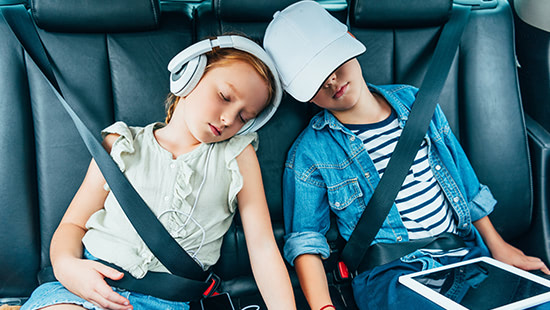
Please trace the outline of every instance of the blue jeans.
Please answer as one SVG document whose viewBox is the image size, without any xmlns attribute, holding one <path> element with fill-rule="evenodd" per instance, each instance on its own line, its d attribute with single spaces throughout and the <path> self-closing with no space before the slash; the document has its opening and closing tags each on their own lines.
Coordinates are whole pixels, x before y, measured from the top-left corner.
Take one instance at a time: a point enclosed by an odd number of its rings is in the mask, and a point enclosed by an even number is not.
<svg viewBox="0 0 550 310">
<path fill-rule="evenodd" d="M 22 306 L 20 310 L 29 310 L 40 309 L 44 307 L 59 304 L 74 304 L 79 305 L 86 309 L 95 310 L 103 310 L 100 307 L 74 294 L 68 290 L 59 282 L 49 282 L 41 285 L 34 291 L 27 302 Z M 185 302 L 178 302 L 165 300 L 151 296 L 112 287 L 115 292 L 128 299 L 133 308 L 137 310 L 141 309 L 152 310 L 190 310 L 189 304 Z M 87 251 L 84 251 L 84 258 L 95 260 L 96 258 Z"/>
<path fill-rule="evenodd" d="M 44 307 L 59 304 L 72 304 L 79 305 L 86 309 L 95 310 L 103 310 L 99 306 L 79 297 L 68 290 L 59 282 L 50 282 L 41 285 L 35 290 L 27 302 L 22 306 L 21 310 L 29 310 L 40 309 Z M 113 290 L 129 300 L 134 309 L 159 310 L 189 310 L 189 304 L 181 302 L 168 301 L 151 296 L 123 290 L 115 288 Z"/>
<path fill-rule="evenodd" d="M 400 259 L 390 263 L 376 267 L 371 270 L 366 271 L 357 276 L 352 283 L 355 300 L 358 308 L 362 310 L 369 309 L 396 309 L 400 310 L 415 309 L 421 309 L 425 310 L 434 309 L 444 309 L 405 286 L 398 282 L 399 276 L 423 270 L 423 264 L 419 262 L 404 263 Z M 441 265 L 447 265 L 481 256 L 482 252 L 479 247 L 470 248 L 470 252 L 463 257 L 444 256 L 436 259 Z M 460 282 L 453 283 L 453 288 L 448 291 L 452 294 L 459 297 L 465 295 L 469 287 L 467 285 L 476 285 L 472 281 L 476 279 L 470 278 L 470 283 Z M 536 307 L 535 309 L 550 309 L 550 303 L 546 303 Z M 526 286 L 515 292 L 520 295 L 524 293 L 522 289 L 529 290 Z"/>
</svg>

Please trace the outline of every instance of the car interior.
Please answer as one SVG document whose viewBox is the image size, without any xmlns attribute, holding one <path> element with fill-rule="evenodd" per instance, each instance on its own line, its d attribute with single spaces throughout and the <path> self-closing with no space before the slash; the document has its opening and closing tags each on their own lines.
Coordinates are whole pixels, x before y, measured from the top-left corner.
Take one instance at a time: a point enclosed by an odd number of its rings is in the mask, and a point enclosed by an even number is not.
<svg viewBox="0 0 550 310">
<path fill-rule="evenodd" d="M 244 34 L 261 44 L 264 33 L 274 13 L 297 1 L 291 0 L 126 0 L 110 1 L 88 0 L 0 0 L 0 246 L 0 305 L 21 305 L 51 270 L 49 252 L 51 237 L 84 176 L 91 157 L 68 115 L 6 23 L 5 12 L 16 7 L 26 7 L 57 73 L 57 78 L 67 100 L 71 102 L 99 140 L 101 130 L 118 120 L 140 127 L 165 118 L 164 102 L 169 92 L 167 65 L 171 58 L 184 48 L 207 37 L 231 33 Z M 443 26 L 448 20 L 453 6 L 472 6 L 472 11 L 439 100 L 440 104 L 482 183 L 490 188 L 498 203 L 490 218 L 504 239 L 528 254 L 550 263 L 550 28 L 548 17 L 550 6 L 546 1 L 524 0 L 385 0 L 318 0 L 331 14 L 348 25 L 350 32 L 366 46 L 366 52 L 358 57 L 366 81 L 373 84 L 409 84 L 419 87 L 426 72 Z M 319 110 L 311 103 L 300 103 L 285 93 L 281 105 L 272 120 L 259 131 L 258 155 L 274 233 L 281 252 L 284 244 L 282 177 L 287 152 L 294 140 Z M 256 304 L 266 309 L 252 275 L 242 226 L 237 215 L 224 239 L 221 258 L 214 268 L 221 281 L 220 291 L 229 292 L 237 309 Z M 347 279 L 340 279 L 333 259 L 339 252 L 337 233 L 331 229 L 328 238 L 334 247 L 333 254 L 325 264 L 336 309 L 356 309 Z M 287 264 L 293 285 L 298 309 L 309 309 L 293 267 Z"/>
</svg>

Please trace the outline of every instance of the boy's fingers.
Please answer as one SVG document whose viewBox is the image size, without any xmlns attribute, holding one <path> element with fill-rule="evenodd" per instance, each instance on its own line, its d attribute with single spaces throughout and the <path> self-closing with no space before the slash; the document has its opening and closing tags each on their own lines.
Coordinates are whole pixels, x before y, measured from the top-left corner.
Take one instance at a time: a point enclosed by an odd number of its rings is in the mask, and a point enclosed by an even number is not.
<svg viewBox="0 0 550 310">
<path fill-rule="evenodd" d="M 550 271 L 544 262 L 540 258 L 536 257 L 528 256 L 528 258 L 533 264 L 533 265 L 537 267 L 536 269 L 540 269 L 542 271 L 547 274 L 550 273 Z"/>
<path fill-rule="evenodd" d="M 536 257 L 527 257 L 527 258 L 522 265 L 523 266 L 518 266 L 519 268 L 527 270 L 540 270 L 544 273 L 550 275 L 550 271 L 543 261 L 540 259 Z"/>
<path fill-rule="evenodd" d="M 540 263 L 542 264 L 541 268 L 539 268 L 544 274 L 549 275 L 550 275 L 550 269 L 542 262 Z"/>
</svg>

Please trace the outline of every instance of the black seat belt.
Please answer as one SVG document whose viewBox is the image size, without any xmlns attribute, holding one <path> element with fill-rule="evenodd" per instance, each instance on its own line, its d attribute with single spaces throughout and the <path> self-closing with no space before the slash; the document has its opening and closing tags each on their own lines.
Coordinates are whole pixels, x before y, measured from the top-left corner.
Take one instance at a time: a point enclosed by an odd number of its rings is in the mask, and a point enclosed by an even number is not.
<svg viewBox="0 0 550 310">
<path fill-rule="evenodd" d="M 66 100 L 63 95 L 54 73 L 54 68 L 51 63 L 31 18 L 23 4 L 3 9 L 5 19 L 18 41 L 36 65 L 67 112 L 70 116 L 83 140 L 100 169 L 121 207 L 140 236 L 150 250 L 169 271 L 179 278 L 174 278 L 173 282 L 167 283 L 179 283 L 186 290 L 185 294 L 191 296 L 195 299 L 200 298 L 205 290 L 210 289 L 213 283 L 220 281 L 212 274 L 204 271 L 193 259 L 171 236 L 120 170 L 117 165 Z M 171 281 L 169 277 L 164 277 L 162 281 Z M 158 274 L 153 277 L 158 280 Z M 122 279 L 127 280 L 128 275 Z"/>
<path fill-rule="evenodd" d="M 391 208 L 416 155 L 427 130 L 437 104 L 442 89 L 458 47 L 464 29 L 470 16 L 471 8 L 466 6 L 454 5 L 450 19 L 445 25 L 441 33 L 429 67 L 418 92 L 407 121 L 386 169 L 380 181 L 342 252 L 341 256 L 350 271 L 357 271 L 362 263 L 371 243 L 385 220 Z"/>
</svg>

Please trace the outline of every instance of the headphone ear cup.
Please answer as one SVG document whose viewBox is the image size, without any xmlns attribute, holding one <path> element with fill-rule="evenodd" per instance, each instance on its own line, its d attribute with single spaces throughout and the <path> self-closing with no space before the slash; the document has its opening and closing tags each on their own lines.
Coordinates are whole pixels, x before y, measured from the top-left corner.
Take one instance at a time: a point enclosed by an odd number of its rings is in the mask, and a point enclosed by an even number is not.
<svg viewBox="0 0 550 310">
<path fill-rule="evenodd" d="M 184 64 L 180 70 L 176 72 L 171 74 L 170 85 L 171 92 L 175 95 L 182 97 L 188 95 L 196 86 L 200 80 L 204 72 L 207 62 L 207 57 L 204 55 L 200 55 L 190 60 L 185 64 Z"/>
</svg>

